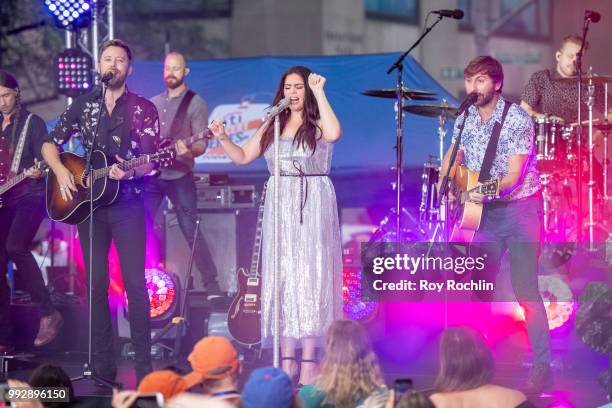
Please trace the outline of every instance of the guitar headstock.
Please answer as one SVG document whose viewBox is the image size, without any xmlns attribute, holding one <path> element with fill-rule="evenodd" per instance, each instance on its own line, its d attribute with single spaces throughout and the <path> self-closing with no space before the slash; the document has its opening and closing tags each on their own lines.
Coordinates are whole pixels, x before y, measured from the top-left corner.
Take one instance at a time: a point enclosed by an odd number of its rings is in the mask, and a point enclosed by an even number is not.
<svg viewBox="0 0 612 408">
<path fill-rule="evenodd" d="M 478 188 L 478 192 L 488 197 L 492 197 L 499 198 L 499 179 L 493 179 L 483 182 Z"/>
<path fill-rule="evenodd" d="M 176 156 L 176 152 L 174 148 L 170 147 L 171 148 L 161 149 L 151 156 L 151 160 L 159 164 L 160 167 L 166 167 L 171 165 Z"/>
</svg>

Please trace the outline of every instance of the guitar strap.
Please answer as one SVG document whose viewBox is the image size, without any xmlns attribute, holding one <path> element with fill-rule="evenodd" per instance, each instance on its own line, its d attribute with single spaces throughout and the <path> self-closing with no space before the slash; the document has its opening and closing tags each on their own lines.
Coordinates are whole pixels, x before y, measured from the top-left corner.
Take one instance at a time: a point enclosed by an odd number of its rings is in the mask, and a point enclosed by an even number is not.
<svg viewBox="0 0 612 408">
<path fill-rule="evenodd" d="M 20 161 L 22 156 L 30 121 L 33 114 L 29 113 L 23 128 L 22 128 L 19 139 L 13 157 L 11 168 L 11 173 L 16 174 L 18 173 Z M 15 122 L 14 126 L 17 126 L 17 122 Z"/>
<path fill-rule="evenodd" d="M 171 139 L 178 139 L 174 136 L 177 135 L 181 127 L 185 120 L 187 113 L 188 108 L 195 94 L 192 90 L 189 89 L 184 96 L 178 108 L 172 123 L 169 134 L 165 136 Z"/>
<path fill-rule="evenodd" d="M 512 104 L 512 103 L 506 100 L 505 101 L 501 122 L 496 122 L 494 126 L 490 140 L 487 147 L 481 168 L 478 180 L 480 182 L 486 181 L 490 179 L 490 170 L 491 170 L 493 161 L 496 155 L 499 138 L 504 123 L 508 112 Z"/>
</svg>

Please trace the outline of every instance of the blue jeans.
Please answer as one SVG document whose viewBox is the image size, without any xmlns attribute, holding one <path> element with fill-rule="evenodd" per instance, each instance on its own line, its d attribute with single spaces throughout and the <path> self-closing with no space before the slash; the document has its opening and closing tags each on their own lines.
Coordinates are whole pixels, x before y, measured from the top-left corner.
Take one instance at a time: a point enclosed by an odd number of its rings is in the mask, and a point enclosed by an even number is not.
<svg viewBox="0 0 612 408">
<path fill-rule="evenodd" d="M 181 178 L 173 180 L 154 179 L 147 181 L 145 188 L 145 204 L 147 220 L 152 223 L 163 199 L 167 196 L 175 208 L 179 225 L 185 239 L 191 247 L 193 243 L 194 233 L 198 216 L 196 199 L 196 188 L 193 174 L 189 173 Z M 198 230 L 194 257 L 194 261 L 201 274 L 205 289 L 209 292 L 219 292 L 219 287 L 217 281 L 217 270 L 210 251 L 200 230 Z"/>
<path fill-rule="evenodd" d="M 509 250 L 512 287 L 516 298 L 525 311 L 527 330 L 533 350 L 533 357 L 534 363 L 550 363 L 550 337 L 547 317 L 538 286 L 538 263 L 540 238 L 542 234 L 542 224 L 543 214 L 541 193 L 529 197 L 509 202 L 497 202 L 485 204 L 480 228 L 476 234 L 474 241 L 487 252 L 488 264 L 499 266 L 504 253 Z"/>
</svg>

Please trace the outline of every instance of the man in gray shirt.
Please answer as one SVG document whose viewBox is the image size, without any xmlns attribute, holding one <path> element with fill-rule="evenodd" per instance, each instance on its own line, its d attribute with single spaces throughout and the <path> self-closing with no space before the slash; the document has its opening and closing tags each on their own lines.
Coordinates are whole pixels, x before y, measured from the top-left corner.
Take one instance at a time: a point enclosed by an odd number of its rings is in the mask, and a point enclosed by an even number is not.
<svg viewBox="0 0 612 408">
<path fill-rule="evenodd" d="M 175 208 L 180 228 L 187 242 L 192 246 L 197 218 L 196 191 L 193 173 L 194 159 L 205 152 L 208 142 L 204 139 L 187 146 L 183 140 L 206 129 L 208 120 L 208 112 L 206 102 L 187 87 L 184 79 L 189 72 L 184 55 L 172 51 L 166 56 L 164 64 L 164 80 L 167 90 L 151 99 L 159 112 L 161 140 L 168 139 L 174 143 L 177 154 L 176 160 L 171 167 L 161 169 L 159 177 L 149 181 L 146 187 L 145 206 L 148 219 L 153 219 L 163 199 L 167 196 Z M 195 263 L 201 274 L 203 284 L 209 298 L 221 295 L 217 280 L 217 272 L 210 251 L 202 234 L 198 231 L 194 259 Z"/>
</svg>

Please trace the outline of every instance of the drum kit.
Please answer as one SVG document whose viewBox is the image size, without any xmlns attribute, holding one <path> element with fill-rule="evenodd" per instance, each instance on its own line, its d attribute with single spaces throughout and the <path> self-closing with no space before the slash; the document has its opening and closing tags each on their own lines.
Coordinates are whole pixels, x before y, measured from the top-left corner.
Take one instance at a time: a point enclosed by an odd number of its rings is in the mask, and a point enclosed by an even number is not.
<svg viewBox="0 0 612 408">
<path fill-rule="evenodd" d="M 606 121 L 593 118 L 594 85 L 604 85 L 605 105 L 607 113 L 607 84 L 612 82 L 612 76 L 595 76 L 591 74 L 583 77 L 589 91 L 589 119 L 579 123 L 567 124 L 557 118 L 547 116 L 534 120 L 535 134 L 534 148 L 543 189 L 543 214 L 544 240 L 551 242 L 575 242 L 579 236 L 577 225 L 582 225 L 589 232 L 584 238 L 590 242 L 605 242 L 612 235 L 608 219 L 610 200 L 608 193 L 608 136 L 612 131 L 612 125 Z M 439 103 L 402 105 L 402 111 L 413 114 L 437 119 L 438 150 L 437 157 L 432 157 L 423 164 L 418 219 L 411 216 L 403 207 L 401 211 L 412 219 L 415 229 L 405 228 L 407 239 L 435 242 L 444 241 L 443 233 L 445 220 L 445 208 L 438 203 L 436 186 L 440 175 L 440 167 L 444 157 L 444 144 L 447 122 L 456 118 L 457 108 L 444 100 Z M 436 93 L 405 88 L 401 89 L 404 101 L 434 101 Z M 372 89 L 362 93 L 367 96 L 394 99 L 398 96 L 395 89 Z M 587 195 L 588 208 L 581 212 L 577 197 L 581 194 Z M 594 157 L 595 139 L 602 148 L 601 162 Z M 370 240 L 380 239 L 380 235 L 388 234 L 384 227 L 390 217 L 386 217 L 379 228 L 379 235 Z M 576 182 L 579 178 L 587 181 L 581 185 Z M 576 78 L 565 79 L 561 81 L 576 81 Z M 583 214 L 579 221 L 578 214 Z"/>
</svg>

